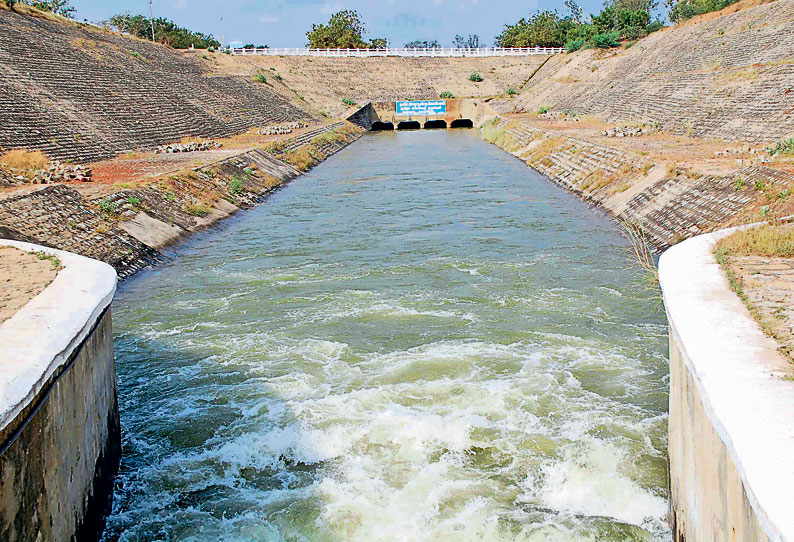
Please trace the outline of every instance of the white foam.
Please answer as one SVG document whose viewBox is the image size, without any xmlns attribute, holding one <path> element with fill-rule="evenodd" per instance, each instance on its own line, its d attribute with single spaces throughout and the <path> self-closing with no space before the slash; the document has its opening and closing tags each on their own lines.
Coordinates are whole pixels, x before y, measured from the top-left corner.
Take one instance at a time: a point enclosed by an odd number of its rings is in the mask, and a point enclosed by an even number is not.
<svg viewBox="0 0 794 542">
<path fill-rule="evenodd" d="M 569 514 L 612 518 L 625 523 L 642 526 L 654 521 L 658 521 L 665 516 L 667 508 L 666 500 L 641 487 L 622 472 L 621 465 L 625 459 L 625 452 L 608 442 L 592 439 L 582 446 L 571 446 L 566 449 L 562 460 L 545 464 L 536 475 L 528 477 L 525 483 L 525 493 L 519 498 L 523 501 L 536 504 Z"/>
</svg>

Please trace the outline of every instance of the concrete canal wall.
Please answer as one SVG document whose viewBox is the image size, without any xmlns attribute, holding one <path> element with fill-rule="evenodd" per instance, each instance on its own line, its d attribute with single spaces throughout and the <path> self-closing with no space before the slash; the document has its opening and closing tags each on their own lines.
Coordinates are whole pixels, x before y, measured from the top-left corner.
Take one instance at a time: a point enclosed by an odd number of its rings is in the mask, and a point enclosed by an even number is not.
<svg viewBox="0 0 794 542">
<path fill-rule="evenodd" d="M 104 526 L 104 518 L 111 504 L 113 484 L 121 453 L 120 432 L 110 306 L 116 289 L 116 273 L 109 265 L 72 254 L 25 243 L 0 240 L 0 245 L 11 245 L 27 251 L 44 251 L 57 257 L 63 267 L 50 285 L 0 326 L 0 351 L 4 357 L 0 369 L 0 535 L 3 542 L 62 541 L 94 541 Z"/>
<path fill-rule="evenodd" d="M 675 541 L 753 542 L 794 540 L 794 470 L 790 466 L 794 454 L 794 381 L 784 378 L 791 369 L 778 351 L 776 343 L 765 335 L 730 287 L 712 253 L 715 242 L 731 230 L 723 230 L 684 241 L 669 250 L 660 259 L 660 277 L 670 328 L 670 360 L 669 459 L 671 494 L 671 515 Z"/>
</svg>

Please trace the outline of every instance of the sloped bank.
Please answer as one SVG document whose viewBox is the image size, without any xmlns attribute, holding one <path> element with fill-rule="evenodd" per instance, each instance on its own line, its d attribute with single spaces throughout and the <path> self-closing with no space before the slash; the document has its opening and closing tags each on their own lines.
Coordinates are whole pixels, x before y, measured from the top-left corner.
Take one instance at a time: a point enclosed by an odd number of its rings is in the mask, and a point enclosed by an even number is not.
<svg viewBox="0 0 794 542">
<path fill-rule="evenodd" d="M 670 366 L 669 459 L 671 494 L 671 517 L 676 541 L 794 541 L 794 468 L 790 465 L 794 452 L 794 382 L 785 376 L 791 374 L 791 368 L 777 350 L 777 343 L 766 336 L 731 289 L 713 254 L 715 241 L 731 232 L 725 230 L 689 239 L 670 249 L 661 257 L 659 271 L 670 328 Z"/>
<path fill-rule="evenodd" d="M 563 136 L 534 126 L 530 121 L 493 115 L 480 125 L 485 139 L 512 154 L 557 184 L 581 198 L 604 209 L 617 218 L 639 225 L 657 248 L 664 249 L 692 236 L 724 227 L 755 202 L 754 184 L 758 184 L 783 190 L 794 182 L 794 174 L 769 167 L 749 166 L 725 176 L 693 174 L 685 171 L 669 171 L 666 164 L 656 162 L 650 158 L 575 137 Z"/>
<path fill-rule="evenodd" d="M 26 251 L 44 251 L 57 258 L 63 267 L 50 285 L 0 326 L 0 439 L 0 540 L 9 542 L 95 540 L 102 531 L 111 503 L 114 477 L 117 472 L 121 453 L 120 431 L 110 307 L 116 288 L 116 272 L 106 264 L 72 254 L 25 243 L 0 240 L 0 245 L 10 245 Z"/>
<path fill-rule="evenodd" d="M 106 262 L 113 266 L 122 280 L 163 258 L 162 250 L 195 232 L 207 228 L 242 209 L 248 209 L 260 203 L 270 193 L 358 139 L 364 130 L 341 121 L 278 143 L 268 150 L 254 149 L 197 169 L 172 173 L 142 187 L 120 189 L 109 195 L 89 200 L 68 184 L 53 186 L 0 199 L 0 236 L 68 251 Z"/>
</svg>

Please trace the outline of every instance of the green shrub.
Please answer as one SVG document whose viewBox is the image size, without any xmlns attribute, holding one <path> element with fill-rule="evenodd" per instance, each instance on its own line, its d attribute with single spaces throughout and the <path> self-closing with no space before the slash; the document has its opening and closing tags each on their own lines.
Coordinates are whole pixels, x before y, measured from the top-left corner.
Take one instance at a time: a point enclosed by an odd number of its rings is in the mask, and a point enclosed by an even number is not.
<svg viewBox="0 0 794 542">
<path fill-rule="evenodd" d="M 794 154 L 794 138 L 790 138 L 779 142 L 773 147 L 767 147 L 766 149 L 769 155 L 786 154 Z"/>
<path fill-rule="evenodd" d="M 538 108 L 537 113 L 540 115 L 547 113 L 549 111 L 549 107 L 545 105 L 543 105 Z"/>
<path fill-rule="evenodd" d="M 127 198 L 126 202 L 130 205 L 134 207 L 138 207 L 141 203 L 141 199 L 137 197 L 133 196 L 131 196 Z"/>
<path fill-rule="evenodd" d="M 745 179 L 740 177 L 736 180 L 735 189 L 738 191 L 743 189 L 746 185 L 747 184 Z"/>
<path fill-rule="evenodd" d="M 446 91 L 441 93 L 440 93 L 439 97 L 443 99 L 450 99 L 454 98 L 454 97 L 453 93 Z"/>
<path fill-rule="evenodd" d="M 661 21 L 657 20 L 648 24 L 646 28 L 646 33 L 649 34 L 655 32 L 664 28 L 664 24 Z"/>
<path fill-rule="evenodd" d="M 243 192 L 243 180 L 238 177 L 234 176 L 231 181 L 229 187 L 229 193 L 233 195 L 239 194 Z"/>
<path fill-rule="evenodd" d="M 130 54 L 132 57 L 139 58 L 141 57 L 140 53 L 139 53 L 135 51 L 130 51 Z"/>
<path fill-rule="evenodd" d="M 482 136 L 485 141 L 495 144 L 503 138 L 504 134 L 504 128 L 501 124 L 501 119 L 498 117 L 494 117 L 485 123 L 482 128 Z"/>
<path fill-rule="evenodd" d="M 475 82 L 479 82 L 483 81 L 483 77 L 477 72 L 474 72 L 470 74 L 469 79 L 470 81 Z"/>
<path fill-rule="evenodd" d="M 267 79 L 264 74 L 258 73 L 253 77 L 253 81 L 259 83 L 267 83 Z"/>
<path fill-rule="evenodd" d="M 765 187 L 765 183 L 764 185 L 763 181 L 757 180 L 754 183 L 754 190 L 759 191 L 759 190 L 763 190 Z"/>
<path fill-rule="evenodd" d="M 356 102 L 354 100 L 347 98 L 346 98 L 342 100 L 344 104 L 348 106 L 352 106 L 355 105 Z"/>
<path fill-rule="evenodd" d="M 519 92 L 515 89 L 512 87 L 508 87 L 506 91 L 506 94 L 511 96 L 519 94 Z"/>
<path fill-rule="evenodd" d="M 622 38 L 634 41 L 646 35 L 645 29 L 640 27 L 635 26 L 631 26 L 624 29 L 622 33 Z"/>
<path fill-rule="evenodd" d="M 117 204 L 111 202 L 107 200 L 102 200 L 98 205 L 99 209 L 103 212 L 110 213 L 115 213 L 117 209 Z"/>
<path fill-rule="evenodd" d="M 585 43 L 585 39 L 574 39 L 567 42 L 565 47 L 568 53 L 574 52 L 582 48 Z"/>
<path fill-rule="evenodd" d="M 277 71 L 274 76 L 276 80 L 281 81 L 283 79 L 281 75 Z"/>
<path fill-rule="evenodd" d="M 619 46 L 619 41 L 620 35 L 616 32 L 609 32 L 596 35 L 593 39 L 593 43 L 596 48 L 603 48 L 601 49 L 611 48 Z"/>
</svg>

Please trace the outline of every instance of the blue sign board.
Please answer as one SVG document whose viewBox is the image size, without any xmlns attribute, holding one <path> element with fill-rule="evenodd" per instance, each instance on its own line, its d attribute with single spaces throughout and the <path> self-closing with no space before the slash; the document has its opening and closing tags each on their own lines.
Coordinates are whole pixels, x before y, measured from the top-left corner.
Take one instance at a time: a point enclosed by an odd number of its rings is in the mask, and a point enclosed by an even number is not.
<svg viewBox="0 0 794 542">
<path fill-rule="evenodd" d="M 446 100 L 431 100 L 429 101 L 400 101 L 396 102 L 396 116 L 433 116 L 446 114 Z"/>
</svg>

